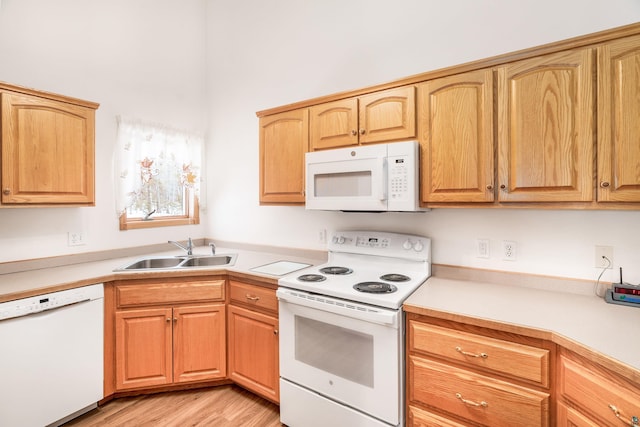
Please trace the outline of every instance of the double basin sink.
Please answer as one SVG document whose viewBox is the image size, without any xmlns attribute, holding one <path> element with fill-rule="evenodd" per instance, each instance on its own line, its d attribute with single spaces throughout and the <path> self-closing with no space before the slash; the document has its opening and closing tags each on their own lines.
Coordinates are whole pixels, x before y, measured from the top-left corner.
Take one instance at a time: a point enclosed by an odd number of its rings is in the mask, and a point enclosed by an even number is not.
<svg viewBox="0 0 640 427">
<path fill-rule="evenodd" d="M 219 255 L 205 255 L 152 257 L 142 258 L 122 267 L 117 268 L 113 271 L 135 271 L 144 270 L 167 269 L 173 270 L 177 269 L 206 268 L 226 266 L 233 265 L 237 257 L 237 254 L 221 254 Z"/>
</svg>

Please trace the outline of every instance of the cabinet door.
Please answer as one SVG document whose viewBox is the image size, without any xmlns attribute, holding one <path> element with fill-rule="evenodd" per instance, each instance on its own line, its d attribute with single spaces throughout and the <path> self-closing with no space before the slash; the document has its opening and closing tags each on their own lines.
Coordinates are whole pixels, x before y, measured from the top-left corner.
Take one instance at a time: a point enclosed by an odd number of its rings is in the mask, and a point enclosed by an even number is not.
<svg viewBox="0 0 640 427">
<path fill-rule="evenodd" d="M 598 423 L 592 421 L 582 414 L 576 410 L 572 408 L 567 406 L 561 402 L 557 402 L 557 427 L 601 427 Z"/>
<path fill-rule="evenodd" d="M 308 132 L 308 109 L 301 109 L 260 118 L 260 203 L 304 203 L 304 155 L 308 150 L 309 141 Z"/>
<path fill-rule="evenodd" d="M 634 36 L 608 43 L 598 48 L 598 201 L 627 202 L 640 202 L 640 128 L 638 122 L 640 115 L 640 36 Z"/>
<path fill-rule="evenodd" d="M 94 109 L 17 93 L 3 92 L 1 96 L 2 128 L 2 196 L 1 200 L 3 204 L 94 205 L 94 141 L 95 113 Z"/>
<path fill-rule="evenodd" d="M 500 188 L 498 197 L 500 201 L 548 202 L 593 201 L 594 127 L 594 55 L 592 49 L 580 49 L 517 62 L 498 68 L 498 180 Z"/>
<path fill-rule="evenodd" d="M 416 137 L 416 115 L 415 86 L 407 86 L 366 95 L 359 98 L 359 140 L 360 144 L 406 139 Z"/>
<path fill-rule="evenodd" d="M 153 309 L 117 311 L 115 315 L 116 339 L 116 390 L 171 384 L 172 380 L 172 312 L 170 308 L 159 308 Z"/>
<path fill-rule="evenodd" d="M 233 381 L 262 396 L 278 404 L 279 398 L 279 362 L 278 339 L 278 319 L 273 317 L 231 305 L 229 309 L 229 376 Z"/>
<path fill-rule="evenodd" d="M 426 143 L 422 166 L 422 202 L 490 202 L 494 200 L 493 177 L 494 172 L 493 111 L 493 75 L 491 70 L 481 70 L 429 81 L 419 86 L 419 102 L 420 118 Z"/>
<path fill-rule="evenodd" d="M 222 303 L 209 305 L 179 307 L 173 309 L 173 329 L 174 350 L 173 354 L 174 372 L 174 382 L 178 383 L 209 379 L 224 378 L 226 373 L 225 307 Z"/>
<path fill-rule="evenodd" d="M 353 146 L 358 144 L 358 102 L 357 98 L 349 98 L 347 99 L 326 103 L 314 106 L 310 108 L 310 139 L 311 151 L 349 146 Z"/>
</svg>

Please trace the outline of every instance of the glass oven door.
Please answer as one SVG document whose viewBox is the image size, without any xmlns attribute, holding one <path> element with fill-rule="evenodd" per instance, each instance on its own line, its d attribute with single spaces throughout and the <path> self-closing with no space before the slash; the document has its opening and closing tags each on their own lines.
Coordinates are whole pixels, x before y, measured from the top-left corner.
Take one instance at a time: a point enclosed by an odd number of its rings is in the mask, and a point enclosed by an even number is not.
<svg viewBox="0 0 640 427">
<path fill-rule="evenodd" d="M 278 291 L 279 301 L 280 355 L 280 373 L 282 378 L 337 402 L 365 413 L 393 425 L 398 425 L 401 418 L 402 376 L 401 341 L 401 313 L 395 310 L 379 309 L 364 305 L 298 291 L 289 292 L 281 287 Z"/>
</svg>

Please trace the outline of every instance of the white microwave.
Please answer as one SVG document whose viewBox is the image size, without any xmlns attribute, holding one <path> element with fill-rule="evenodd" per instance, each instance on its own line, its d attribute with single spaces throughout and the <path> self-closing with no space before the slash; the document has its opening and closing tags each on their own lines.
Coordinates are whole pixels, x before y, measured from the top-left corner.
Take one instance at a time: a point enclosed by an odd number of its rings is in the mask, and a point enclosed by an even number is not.
<svg viewBox="0 0 640 427">
<path fill-rule="evenodd" d="M 399 212 L 424 211 L 419 205 L 419 145 L 417 141 L 407 141 L 309 152 L 305 154 L 306 172 L 306 209 L 372 212 L 395 211 Z"/>
</svg>

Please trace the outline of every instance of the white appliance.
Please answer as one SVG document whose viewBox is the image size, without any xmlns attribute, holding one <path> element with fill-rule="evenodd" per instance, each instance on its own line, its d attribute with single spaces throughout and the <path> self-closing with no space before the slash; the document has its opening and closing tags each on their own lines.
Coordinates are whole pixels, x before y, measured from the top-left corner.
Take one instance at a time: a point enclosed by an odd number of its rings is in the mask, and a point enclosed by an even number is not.
<svg viewBox="0 0 640 427">
<path fill-rule="evenodd" d="M 310 152 L 305 154 L 306 174 L 306 208 L 316 210 L 367 211 L 381 212 L 386 211 L 423 211 L 419 205 L 419 145 L 417 141 L 407 141 Z"/>
<path fill-rule="evenodd" d="M 281 422 L 290 427 L 350 426 L 373 427 L 404 426 L 404 318 L 401 306 L 404 300 L 430 277 L 430 239 L 420 236 L 372 231 L 343 231 L 334 233 L 328 245 L 328 263 L 295 272 L 280 279 L 277 294 L 279 300 L 280 406 Z"/>
<path fill-rule="evenodd" d="M 103 320 L 104 292 L 102 284 L 87 286 L 8 302 L 0 303 L 0 375 L 2 386 L 0 390 L 0 426 L 41 427 L 49 425 L 59 425 L 97 406 L 97 402 L 103 398 Z"/>
</svg>

